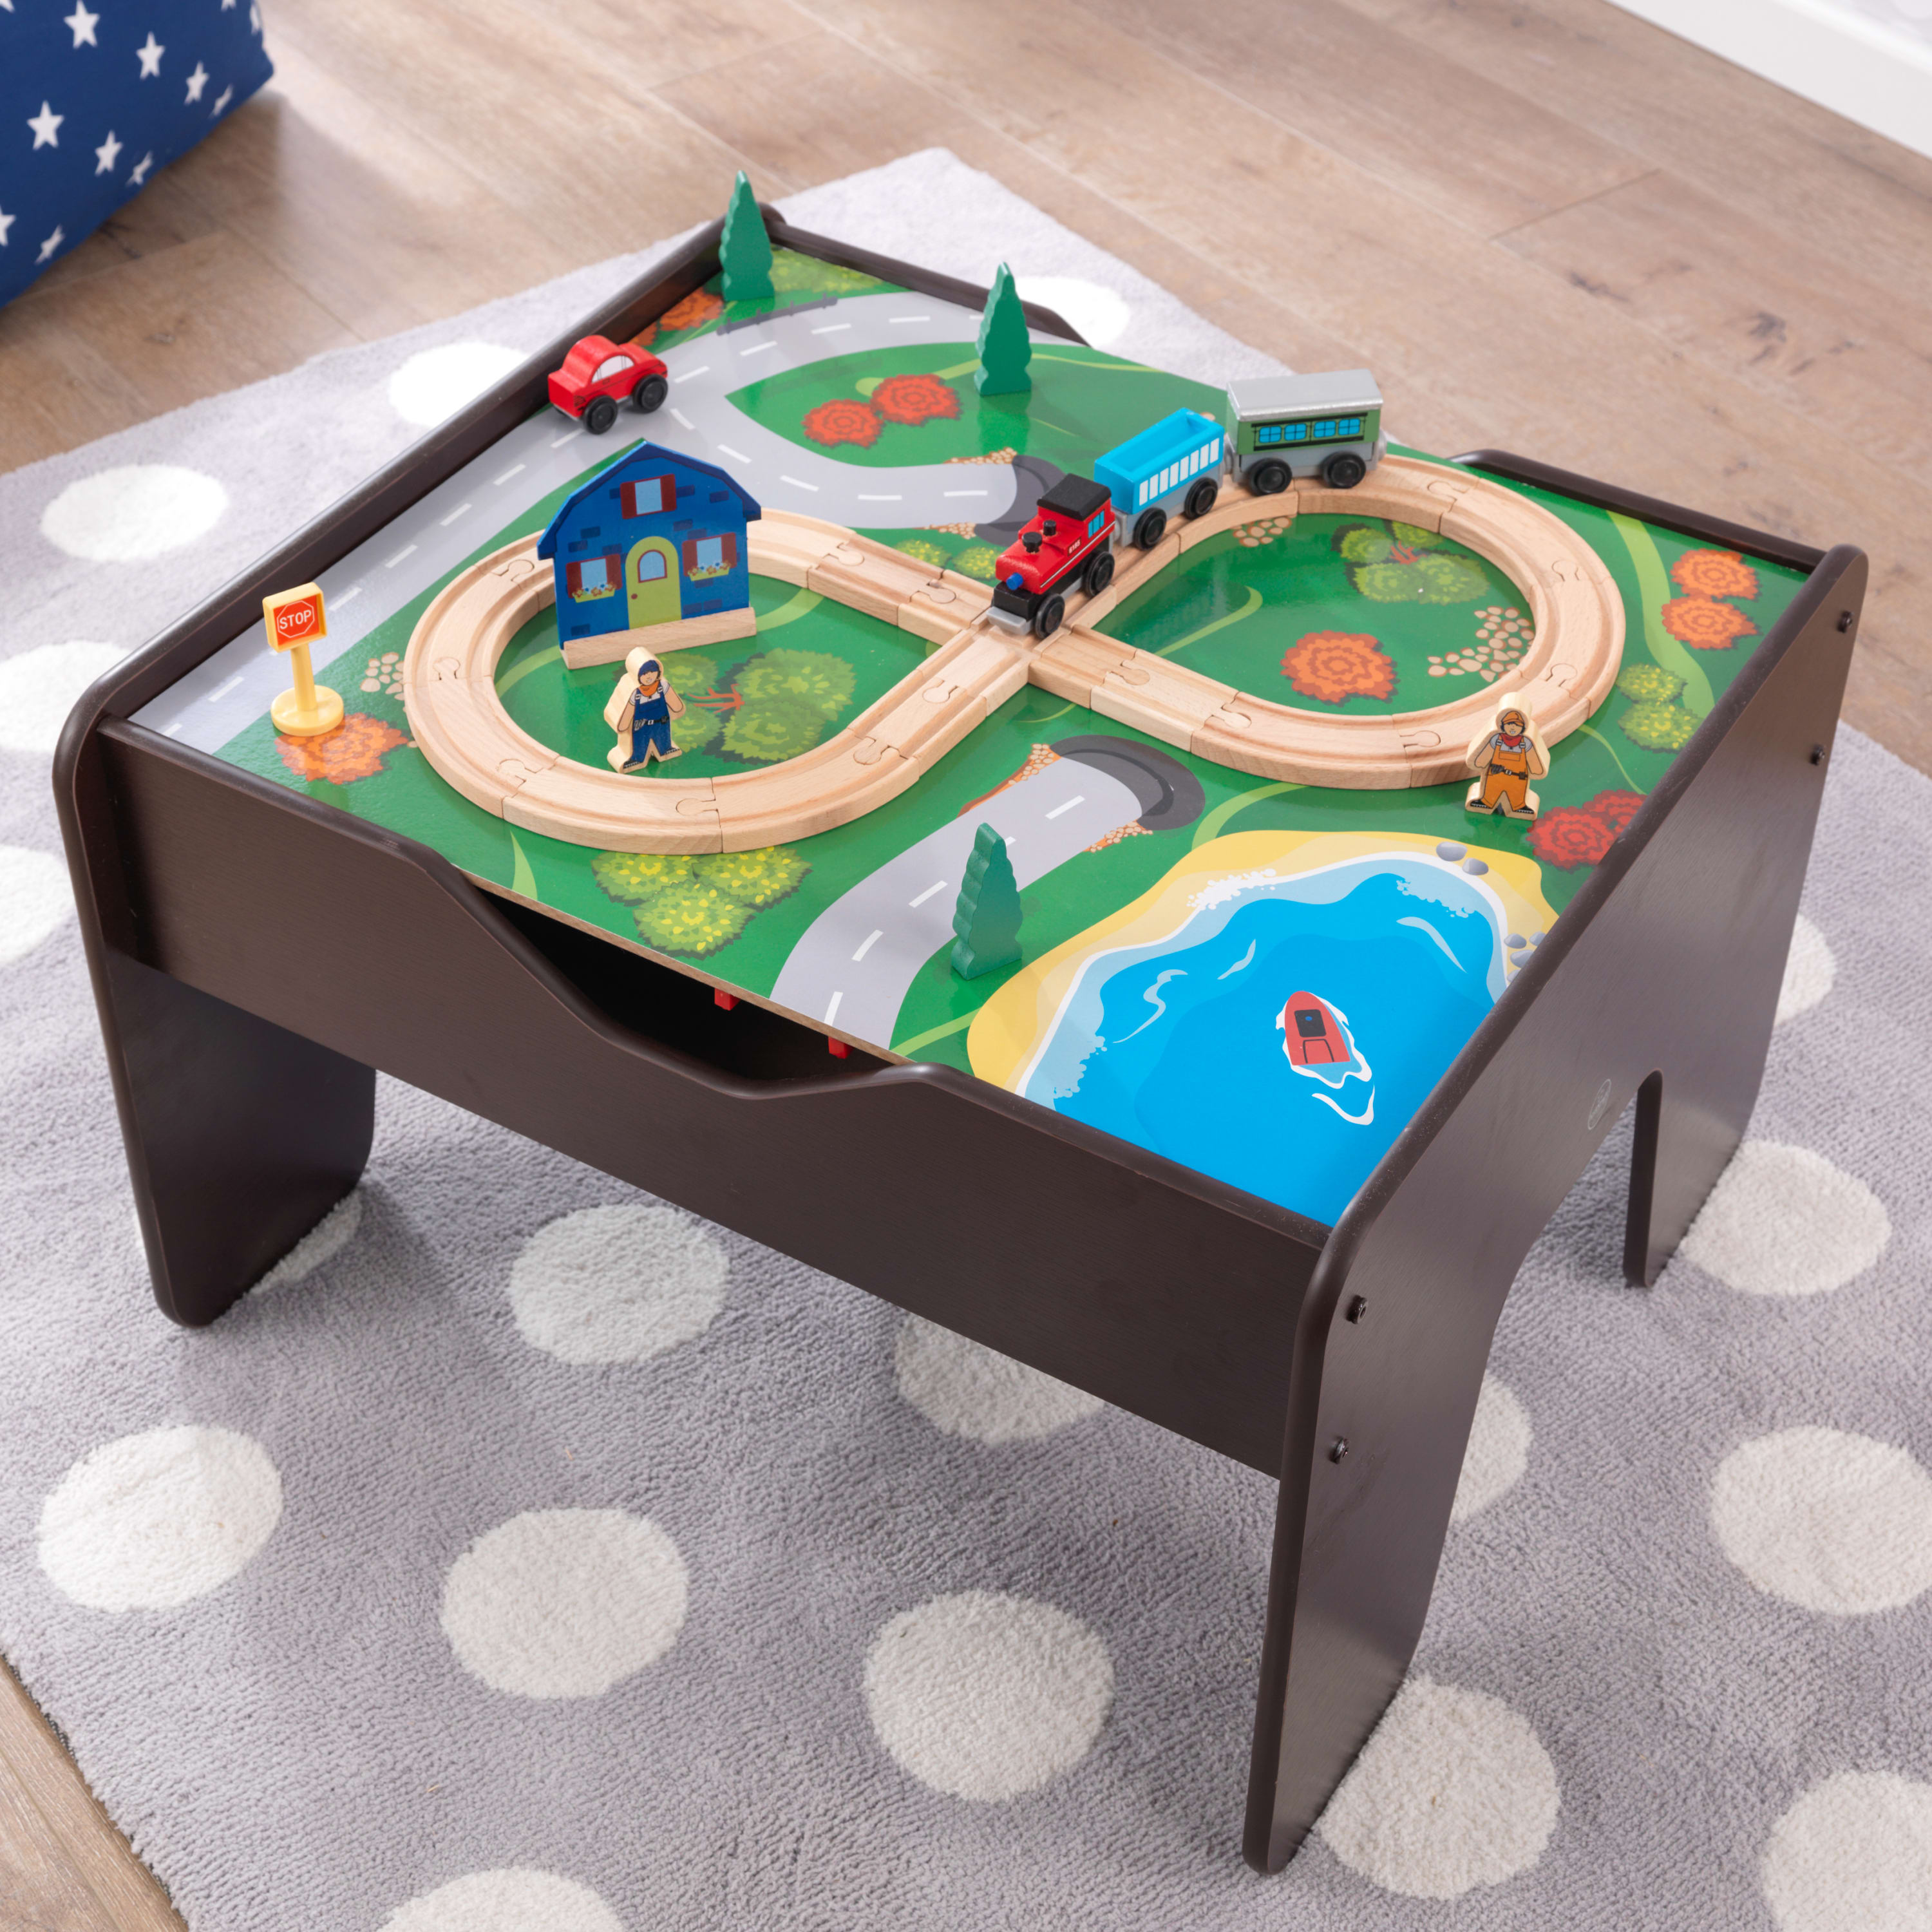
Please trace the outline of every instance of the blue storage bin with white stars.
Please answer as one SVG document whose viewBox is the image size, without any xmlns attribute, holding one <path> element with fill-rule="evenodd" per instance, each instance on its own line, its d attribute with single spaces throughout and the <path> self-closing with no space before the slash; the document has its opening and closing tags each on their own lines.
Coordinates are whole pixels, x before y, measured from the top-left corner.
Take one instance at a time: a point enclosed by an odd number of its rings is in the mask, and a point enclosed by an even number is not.
<svg viewBox="0 0 1932 1932">
<path fill-rule="evenodd" d="M 158 170 L 194 146 L 272 75 L 254 0 L 0 0 L 0 304 L 12 299 L 140 190 Z"/>
</svg>

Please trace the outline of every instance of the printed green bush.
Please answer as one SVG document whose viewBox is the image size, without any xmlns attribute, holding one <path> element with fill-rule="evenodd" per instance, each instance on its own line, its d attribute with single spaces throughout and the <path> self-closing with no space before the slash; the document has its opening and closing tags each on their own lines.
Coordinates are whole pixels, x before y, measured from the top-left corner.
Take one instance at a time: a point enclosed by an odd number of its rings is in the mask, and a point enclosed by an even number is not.
<svg viewBox="0 0 1932 1932">
<path fill-rule="evenodd" d="M 1394 539 L 1415 549 L 1431 549 L 1441 547 L 1446 541 L 1438 532 L 1399 521 L 1391 520 L 1390 527 Z"/>
<path fill-rule="evenodd" d="M 1354 565 L 1376 565 L 1388 560 L 1396 540 L 1390 534 L 1368 526 L 1354 526 L 1340 532 L 1336 540 L 1336 547 L 1346 561 Z"/>
<path fill-rule="evenodd" d="M 686 890 L 658 896 L 635 908 L 632 917 L 642 942 L 658 950 L 698 956 L 715 952 L 739 935 L 752 916 L 752 909 L 716 888 L 694 884 Z"/>
<path fill-rule="evenodd" d="M 1696 728 L 1696 722 L 1681 705 L 1648 700 L 1633 704 L 1620 722 L 1626 736 L 1643 748 L 1660 752 L 1674 752 L 1687 742 Z"/>
<path fill-rule="evenodd" d="M 1624 667 L 1616 680 L 1618 689 L 1634 700 L 1667 705 L 1673 702 L 1684 687 L 1683 680 L 1658 664 L 1635 664 Z"/>
<path fill-rule="evenodd" d="M 957 572 L 985 581 L 991 581 L 995 573 L 999 554 L 992 545 L 976 542 L 961 550 L 952 560 L 950 567 Z"/>
<path fill-rule="evenodd" d="M 754 911 L 774 904 L 796 889 L 811 868 L 789 848 L 777 847 L 729 854 L 671 855 L 599 852 L 592 860 L 592 874 L 607 895 L 630 908 L 640 940 L 656 950 L 698 957 L 716 951 L 740 934 Z"/>
<path fill-rule="evenodd" d="M 895 546 L 898 550 L 916 560 L 938 567 L 945 567 L 950 562 L 950 553 L 940 545 L 926 538 L 902 538 Z"/>
<path fill-rule="evenodd" d="M 778 846 L 743 852 L 706 856 L 701 861 L 704 880 L 749 908 L 760 910 L 790 893 L 810 870 L 808 864 L 789 848 Z"/>
<path fill-rule="evenodd" d="M 1350 572 L 1352 584 L 1360 595 L 1375 602 L 1446 604 L 1472 602 L 1484 593 L 1489 580 L 1481 564 L 1474 558 L 1432 554 L 1409 562 L 1376 562 L 1353 565 Z"/>
<path fill-rule="evenodd" d="M 723 719 L 714 711 L 700 707 L 692 700 L 713 690 L 717 673 L 714 659 L 696 652 L 667 652 L 661 660 L 669 684 L 686 702 L 686 711 L 670 721 L 673 745 L 680 752 L 700 750 L 716 741 L 723 728 Z"/>
<path fill-rule="evenodd" d="M 760 762 L 774 762 L 798 756 L 818 743 L 828 721 L 825 710 L 807 697 L 779 690 L 753 701 L 748 696 L 744 706 L 730 715 L 724 728 L 722 748 L 732 755 Z"/>
<path fill-rule="evenodd" d="M 834 716 L 850 701 L 856 684 L 854 670 L 844 659 L 830 653 L 778 648 L 752 659 L 740 673 L 735 682 L 747 706 L 776 698 L 796 698 L 815 706 L 826 718 Z"/>
<path fill-rule="evenodd" d="M 603 851 L 593 855 L 592 872 L 601 890 L 619 902 L 639 903 L 668 890 L 683 888 L 694 880 L 696 860 L 694 856 Z"/>
<path fill-rule="evenodd" d="M 886 285 L 878 279 L 856 269 L 824 262 L 788 250 L 774 250 L 770 276 L 776 292 L 805 292 L 839 296 L 851 295 L 884 288 Z"/>
</svg>

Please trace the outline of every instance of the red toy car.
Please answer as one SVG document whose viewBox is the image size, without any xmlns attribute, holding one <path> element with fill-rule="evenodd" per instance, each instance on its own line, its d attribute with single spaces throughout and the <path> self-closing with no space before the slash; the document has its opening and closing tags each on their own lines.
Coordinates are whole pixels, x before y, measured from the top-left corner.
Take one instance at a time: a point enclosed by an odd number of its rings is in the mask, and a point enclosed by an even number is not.
<svg viewBox="0 0 1932 1932">
<path fill-rule="evenodd" d="M 591 434 L 604 434 L 616 422 L 620 404 L 628 398 L 644 413 L 655 411 L 663 404 L 669 392 L 665 364 L 634 344 L 620 344 L 593 334 L 578 340 L 548 380 L 550 403 L 572 418 L 580 419 Z"/>
</svg>

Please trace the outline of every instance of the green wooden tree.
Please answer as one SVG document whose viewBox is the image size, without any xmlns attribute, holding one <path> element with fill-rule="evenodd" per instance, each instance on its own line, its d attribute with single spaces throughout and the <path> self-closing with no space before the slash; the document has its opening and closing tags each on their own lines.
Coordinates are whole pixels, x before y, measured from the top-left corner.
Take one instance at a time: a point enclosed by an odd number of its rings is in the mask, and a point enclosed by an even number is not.
<svg viewBox="0 0 1932 1932">
<path fill-rule="evenodd" d="M 1016 881 L 1004 838 L 987 824 L 979 826 L 972 854 L 956 904 L 952 925 L 957 938 L 951 954 L 952 970 L 963 978 L 971 979 L 1017 962 L 1022 956 L 1018 937 L 1022 919 L 1022 905 Z"/>
<path fill-rule="evenodd" d="M 746 173 L 739 171 L 724 219 L 719 248 L 724 300 L 770 299 L 775 294 L 772 278 L 772 250 L 756 200 Z"/>
<path fill-rule="evenodd" d="M 1003 262 L 998 269 L 984 308 L 977 342 L 980 364 L 974 378 L 976 388 L 981 395 L 1027 393 L 1032 387 L 1028 370 L 1032 350 L 1027 324 L 1010 268 Z"/>
</svg>

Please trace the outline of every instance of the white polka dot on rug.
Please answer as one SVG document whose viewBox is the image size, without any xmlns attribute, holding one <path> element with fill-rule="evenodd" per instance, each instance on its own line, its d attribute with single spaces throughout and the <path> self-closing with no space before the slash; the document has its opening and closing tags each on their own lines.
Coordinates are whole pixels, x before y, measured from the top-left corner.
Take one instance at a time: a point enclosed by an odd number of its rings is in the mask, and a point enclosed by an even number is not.
<svg viewBox="0 0 1932 1932">
<path fill-rule="evenodd" d="M 1803 1793 L 1780 1817 L 1767 1842 L 1761 1870 L 1762 1890 L 1779 1932 L 1932 1932 L 1932 1785 L 1886 1772 L 1844 1772 Z"/>
<path fill-rule="evenodd" d="M 38 1556 L 42 1570 L 62 1593 L 87 1607 L 112 1612 L 175 1608 L 214 1591 L 238 1574 L 265 1546 L 280 1520 L 284 1502 L 280 1478 L 267 1452 L 250 1437 L 225 1428 L 183 1425 L 122 1438 L 100 1447 L 71 1467 L 44 1504 L 38 1527 Z"/>
<path fill-rule="evenodd" d="M 392 405 L 406 422 L 422 427 L 433 427 L 443 422 L 521 366 L 526 358 L 516 350 L 484 341 L 462 341 L 418 352 L 408 358 L 390 376 L 387 393 Z"/>
<path fill-rule="evenodd" d="M 383 1921 L 380 1932 L 626 1932 L 622 1922 L 598 1893 L 584 1884 L 551 1872 L 525 1868 L 508 1868 L 466 1875 L 445 1882 L 407 1902 Z"/>
<path fill-rule="evenodd" d="M 1528 1418 L 1520 1400 L 1507 1386 L 1487 1372 L 1484 1376 L 1475 1414 L 1451 1510 L 1451 1522 L 1464 1521 L 1496 1502 L 1513 1486 L 1525 1472 L 1533 1434 Z"/>
<path fill-rule="evenodd" d="M 1775 1012 L 1774 1024 L 1781 1025 L 1819 1004 L 1831 992 L 1835 980 L 1836 960 L 1820 929 L 1808 918 L 1800 913 L 1796 921 Z"/>
<path fill-rule="evenodd" d="M 362 1220 L 363 1203 L 361 1190 L 356 1188 L 335 1204 L 256 1284 L 257 1292 L 292 1285 L 306 1279 L 348 1245 L 358 1230 Z"/>
<path fill-rule="evenodd" d="M 214 528 L 228 508 L 228 494 L 218 481 L 198 471 L 175 465 L 143 464 L 114 467 L 77 480 L 60 492 L 44 508 L 39 526 L 45 539 L 70 556 L 97 562 L 139 562 L 152 559 L 190 544 Z"/>
<path fill-rule="evenodd" d="M 673 1539 L 650 1520 L 617 1510 L 562 1509 L 524 1513 L 478 1538 L 452 1566 L 445 1582 L 440 1617 L 442 1629 L 464 1667 L 495 1690 L 535 1699 L 597 1696 L 664 1656 L 676 1641 L 686 1614 L 688 1574 Z"/>
<path fill-rule="evenodd" d="M 1682 1252 L 1696 1266 L 1738 1292 L 1771 1297 L 1804 1296 L 1840 1288 L 1877 1262 L 1891 1237 L 1890 1220 L 1883 1204 L 1866 1185 L 1809 1148 L 1749 1139 L 1742 1144 L 1682 1240 Z"/>
<path fill-rule="evenodd" d="M 1105 1722 L 1113 1697 L 1114 1668 L 1102 1640 L 1078 1618 L 1048 1604 L 1001 1593 L 973 1591 L 937 1598 L 890 1619 L 876 1635 L 866 1658 L 862 1688 L 871 1722 L 884 1748 L 914 1778 L 940 1794 L 981 1802 L 1008 1800 L 1040 1787 L 1070 1770 L 1087 1756 Z"/>
<path fill-rule="evenodd" d="M 50 754 L 55 750 L 62 725 L 84 690 L 126 655 L 123 648 L 113 644 L 77 640 L 36 646 L 0 663 L 0 749 Z"/>
<path fill-rule="evenodd" d="M 1317 1823 L 1319 1835 L 1346 1866 L 1383 1889 L 1409 1897 L 1446 1900 L 1515 1877 L 1537 1864 L 1554 1828 L 1561 1802 L 1554 1766 L 1529 1722 L 1500 1699 L 1413 1674 L 1404 1684 Z"/>
<path fill-rule="evenodd" d="M 910 1404 L 942 1431 L 991 1444 L 1040 1438 L 1096 1413 L 1103 1406 L 1100 1399 L 918 1316 L 908 1316 L 898 1330 L 895 1346 L 895 1374 L 900 1393 Z"/>
<path fill-rule="evenodd" d="M 26 848 L 0 844 L 0 967 L 23 958 L 41 945 L 74 910 L 70 877 L 64 863 L 52 855 Z"/>
<path fill-rule="evenodd" d="M 1057 314 L 1094 346 L 1104 348 L 1116 342 L 1128 328 L 1132 311 L 1123 297 L 1110 288 L 1083 278 L 1053 276 L 1022 276 L 1016 278 L 1016 288 L 1022 301 L 1035 303 Z"/>
<path fill-rule="evenodd" d="M 1862 1435 L 1810 1425 L 1786 1430 L 1744 1443 L 1724 1458 L 1713 1481 L 1709 1505 L 1712 1528 L 1726 1556 L 1759 1589 L 1809 1610 L 1844 1616 L 1871 1614 L 1910 1604 L 1932 1587 L 1932 1478 L 1906 1449 Z"/>
<path fill-rule="evenodd" d="M 574 1366 L 603 1365 L 645 1360 L 702 1334 L 721 1310 L 730 1268 L 722 1244 L 699 1222 L 676 1208 L 656 1204 L 626 1204 L 578 1210 L 547 1224 L 527 1240 L 512 1266 L 509 1294 L 519 1330 L 530 1344 Z"/>
</svg>

